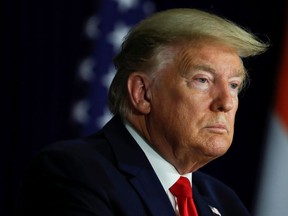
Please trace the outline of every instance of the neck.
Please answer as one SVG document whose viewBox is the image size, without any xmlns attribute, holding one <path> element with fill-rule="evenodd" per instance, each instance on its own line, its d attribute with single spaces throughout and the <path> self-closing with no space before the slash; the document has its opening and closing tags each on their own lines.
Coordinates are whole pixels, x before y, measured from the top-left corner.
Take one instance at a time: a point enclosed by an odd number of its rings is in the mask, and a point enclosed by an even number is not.
<svg viewBox="0 0 288 216">
<path fill-rule="evenodd" d="M 188 149 L 176 144 L 171 144 L 168 140 L 161 137 L 161 133 L 159 136 L 152 128 L 153 127 L 148 127 L 147 120 L 144 116 L 137 116 L 131 115 L 126 118 L 129 123 L 140 136 L 160 155 L 167 161 L 175 167 L 175 168 L 181 175 L 197 171 L 200 168 L 213 159 L 205 157 L 201 157 L 202 154 L 194 150 L 196 149 L 190 148 Z"/>
</svg>

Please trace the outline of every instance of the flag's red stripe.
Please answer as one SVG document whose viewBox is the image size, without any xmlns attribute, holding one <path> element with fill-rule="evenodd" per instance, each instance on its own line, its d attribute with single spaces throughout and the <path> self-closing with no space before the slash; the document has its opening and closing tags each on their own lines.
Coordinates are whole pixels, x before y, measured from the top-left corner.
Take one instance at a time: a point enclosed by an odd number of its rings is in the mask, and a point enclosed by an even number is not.
<svg viewBox="0 0 288 216">
<path fill-rule="evenodd" d="M 282 66 L 280 70 L 279 77 L 278 81 L 277 82 L 276 111 L 279 116 L 280 116 L 281 120 L 284 124 L 287 132 L 288 130 L 288 29 L 286 29 L 284 45 L 284 49 L 282 61 Z"/>
</svg>

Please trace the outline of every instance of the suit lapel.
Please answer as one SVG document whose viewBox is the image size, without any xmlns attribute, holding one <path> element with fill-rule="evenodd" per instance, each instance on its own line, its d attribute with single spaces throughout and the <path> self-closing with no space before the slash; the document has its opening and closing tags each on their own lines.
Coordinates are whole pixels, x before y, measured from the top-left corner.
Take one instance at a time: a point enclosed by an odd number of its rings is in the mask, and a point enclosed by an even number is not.
<svg viewBox="0 0 288 216">
<path fill-rule="evenodd" d="M 142 170 L 138 175 L 131 179 L 131 182 L 135 188 L 139 193 L 150 210 L 152 214 L 153 215 L 157 216 L 161 215 L 170 216 L 175 216 L 175 213 L 169 200 L 158 179 L 155 174 L 148 170 Z"/>
<path fill-rule="evenodd" d="M 218 210 L 215 206 L 207 201 L 199 192 L 196 186 L 193 183 L 193 194 L 194 200 L 198 213 L 199 216 L 217 216 L 215 215 L 221 216 L 221 214 L 217 214 Z"/>
<path fill-rule="evenodd" d="M 150 211 L 151 215 L 155 215 L 175 216 L 174 210 L 157 176 L 149 162 L 144 153 L 126 129 L 121 120 L 119 116 L 115 116 L 103 129 L 105 135 L 111 144 L 113 150 L 120 170 L 124 172 L 129 176 L 128 179 L 138 193 L 145 204 Z"/>
</svg>

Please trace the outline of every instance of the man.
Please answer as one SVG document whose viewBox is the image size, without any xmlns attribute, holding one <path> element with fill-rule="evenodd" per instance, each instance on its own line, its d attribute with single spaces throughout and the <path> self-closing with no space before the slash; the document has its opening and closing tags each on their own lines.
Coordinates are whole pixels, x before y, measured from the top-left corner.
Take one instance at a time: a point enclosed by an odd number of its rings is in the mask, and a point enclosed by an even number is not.
<svg viewBox="0 0 288 216">
<path fill-rule="evenodd" d="M 197 215 L 201 216 L 218 215 L 239 216 L 250 215 L 234 192 L 226 186 L 213 178 L 196 170 L 212 160 L 223 155 L 230 147 L 233 137 L 235 116 L 238 106 L 238 94 L 245 84 L 247 74 L 241 59 L 259 54 L 266 50 L 267 44 L 260 41 L 254 36 L 231 22 L 214 15 L 194 9 L 173 9 L 157 13 L 143 21 L 132 30 L 125 39 L 120 54 L 114 59 L 117 72 L 109 90 L 109 104 L 114 116 L 99 132 L 87 138 L 56 143 L 42 151 L 31 166 L 24 185 L 23 200 L 20 212 L 29 215 L 73 215 L 77 216 L 108 215 L 166 215 Z M 186 182 L 190 188 L 183 193 L 190 193 L 184 202 L 189 204 L 182 205 L 182 195 L 178 195 L 173 188 L 180 182 Z"/>
</svg>

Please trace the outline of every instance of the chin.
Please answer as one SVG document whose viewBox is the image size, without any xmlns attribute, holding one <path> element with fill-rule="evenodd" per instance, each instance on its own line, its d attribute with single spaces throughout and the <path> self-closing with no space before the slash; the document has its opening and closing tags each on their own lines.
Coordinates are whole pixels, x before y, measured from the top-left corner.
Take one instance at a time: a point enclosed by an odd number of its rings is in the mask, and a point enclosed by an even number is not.
<svg viewBox="0 0 288 216">
<path fill-rule="evenodd" d="M 210 143 L 209 145 L 205 146 L 205 149 L 203 151 L 206 156 L 214 158 L 217 158 L 224 155 L 227 152 L 231 145 L 226 142 L 217 142 L 215 143 Z"/>
</svg>

